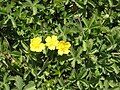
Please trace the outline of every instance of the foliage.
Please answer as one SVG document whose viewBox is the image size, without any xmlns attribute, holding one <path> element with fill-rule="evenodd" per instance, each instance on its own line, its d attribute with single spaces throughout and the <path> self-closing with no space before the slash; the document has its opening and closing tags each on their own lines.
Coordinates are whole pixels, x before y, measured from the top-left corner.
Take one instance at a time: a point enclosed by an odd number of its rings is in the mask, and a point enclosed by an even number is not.
<svg viewBox="0 0 120 90">
<path fill-rule="evenodd" d="M 0 90 L 120 90 L 120 41 L 119 43 L 120 37 L 120 0 L 0 0 Z M 71 45 L 70 53 L 67 55 L 63 55 L 61 56 L 56 53 L 58 52 L 47 49 L 42 52 L 34 52 L 30 51 L 30 39 L 38 36 L 43 38 L 44 41 L 46 37 L 51 35 L 55 35 L 61 40 L 69 41 Z"/>
</svg>

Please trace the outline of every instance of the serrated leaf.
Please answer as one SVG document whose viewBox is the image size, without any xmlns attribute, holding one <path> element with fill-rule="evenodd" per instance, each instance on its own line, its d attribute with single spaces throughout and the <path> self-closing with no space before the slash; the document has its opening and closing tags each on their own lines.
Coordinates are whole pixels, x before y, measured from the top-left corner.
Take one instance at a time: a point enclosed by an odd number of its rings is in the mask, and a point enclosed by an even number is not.
<svg viewBox="0 0 120 90">
<path fill-rule="evenodd" d="M 22 90 L 23 86 L 24 88 L 25 83 L 24 83 L 22 78 L 20 76 L 16 76 L 15 79 L 15 86 L 19 89 L 17 90 Z"/>
<path fill-rule="evenodd" d="M 36 90 L 35 85 L 36 84 L 32 81 L 29 81 L 28 85 L 24 87 L 24 89 L 22 90 Z"/>
<path fill-rule="evenodd" d="M 108 80 L 105 80 L 104 83 L 105 89 L 107 90 L 109 86 Z"/>
<path fill-rule="evenodd" d="M 109 83 L 110 86 L 113 87 L 115 86 L 115 82 L 112 80 L 110 80 Z"/>
<path fill-rule="evenodd" d="M 89 50 L 91 50 L 93 46 L 93 39 L 89 39 L 88 43 L 87 41 L 88 45 L 87 43 L 88 46 L 87 46 Z"/>
</svg>

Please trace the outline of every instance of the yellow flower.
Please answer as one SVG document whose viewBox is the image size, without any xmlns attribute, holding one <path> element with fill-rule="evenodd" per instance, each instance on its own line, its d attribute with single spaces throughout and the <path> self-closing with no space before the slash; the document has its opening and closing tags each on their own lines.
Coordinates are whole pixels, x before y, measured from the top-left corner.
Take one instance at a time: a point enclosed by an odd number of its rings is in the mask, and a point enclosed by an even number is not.
<svg viewBox="0 0 120 90">
<path fill-rule="evenodd" d="M 39 37 L 37 37 L 32 39 L 31 38 L 30 45 L 30 50 L 33 51 L 40 52 L 45 49 L 45 44 L 40 42 L 43 40 Z"/>
<path fill-rule="evenodd" d="M 61 41 L 58 43 L 57 50 L 58 48 L 58 54 L 60 55 L 67 54 L 71 51 L 69 49 L 71 45 L 69 42 Z"/>
<path fill-rule="evenodd" d="M 54 35 L 50 37 L 49 35 L 45 40 L 46 42 L 46 47 L 47 45 L 50 50 L 55 50 L 56 47 L 59 41 L 57 40 L 57 36 Z"/>
</svg>

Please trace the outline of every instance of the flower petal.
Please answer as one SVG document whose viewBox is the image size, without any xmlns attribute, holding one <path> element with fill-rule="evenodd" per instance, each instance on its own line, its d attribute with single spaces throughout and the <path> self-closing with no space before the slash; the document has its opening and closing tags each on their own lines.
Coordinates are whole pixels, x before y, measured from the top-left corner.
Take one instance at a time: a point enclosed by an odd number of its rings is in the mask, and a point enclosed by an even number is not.
<svg viewBox="0 0 120 90">
<path fill-rule="evenodd" d="M 63 51 L 59 50 L 58 49 L 58 54 L 61 55 L 63 55 Z"/>
</svg>

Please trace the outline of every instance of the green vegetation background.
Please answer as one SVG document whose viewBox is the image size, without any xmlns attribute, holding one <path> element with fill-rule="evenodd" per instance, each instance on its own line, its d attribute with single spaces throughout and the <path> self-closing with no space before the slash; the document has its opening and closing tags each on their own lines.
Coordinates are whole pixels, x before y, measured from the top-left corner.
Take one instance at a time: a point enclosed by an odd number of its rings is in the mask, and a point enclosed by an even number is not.
<svg viewBox="0 0 120 90">
<path fill-rule="evenodd" d="M 120 0 L 0 0 L 0 90 L 120 90 Z M 46 50 L 42 52 L 38 53 L 29 51 L 29 47 L 30 39 L 36 36 L 43 37 L 43 41 L 48 35 L 57 35 L 61 39 L 66 40 L 70 42 L 72 46 L 69 55 L 65 55 L 61 56 L 57 55 L 57 51 Z"/>
</svg>

